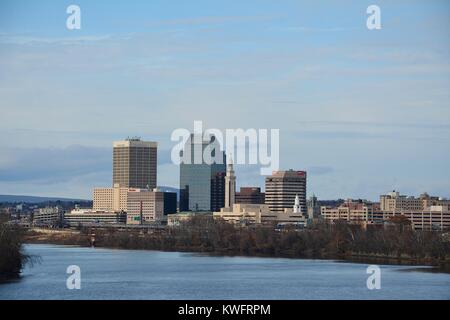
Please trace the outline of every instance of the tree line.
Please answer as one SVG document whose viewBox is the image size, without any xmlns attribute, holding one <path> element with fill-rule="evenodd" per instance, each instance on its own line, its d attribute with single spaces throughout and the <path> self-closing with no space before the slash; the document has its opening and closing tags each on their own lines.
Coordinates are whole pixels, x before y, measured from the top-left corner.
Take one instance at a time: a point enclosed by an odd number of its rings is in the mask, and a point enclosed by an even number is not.
<svg viewBox="0 0 450 320">
<path fill-rule="evenodd" d="M 263 256 L 301 258 L 349 259 L 361 257 L 366 259 L 373 258 L 400 260 L 416 263 L 433 264 L 450 264 L 450 242 L 442 232 L 422 231 L 414 231 L 402 221 L 393 223 L 389 228 L 363 228 L 362 226 L 338 222 L 331 224 L 323 222 L 303 230 L 298 230 L 293 228 L 277 229 L 274 225 L 270 226 L 265 225 L 238 226 L 204 217 L 198 216 L 176 227 L 155 231 L 125 232 L 112 229 L 93 230 L 85 229 L 84 233 L 88 234 L 95 233 L 96 245 L 116 248 L 200 252 L 222 255 Z"/>
</svg>

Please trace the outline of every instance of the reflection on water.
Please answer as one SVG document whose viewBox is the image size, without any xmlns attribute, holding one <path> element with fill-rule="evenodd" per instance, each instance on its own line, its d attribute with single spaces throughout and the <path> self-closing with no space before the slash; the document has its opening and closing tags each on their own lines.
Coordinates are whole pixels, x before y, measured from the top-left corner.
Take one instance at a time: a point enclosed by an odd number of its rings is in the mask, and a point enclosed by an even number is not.
<svg viewBox="0 0 450 320">
<path fill-rule="evenodd" d="M 20 280 L 0 285 L 0 299 L 450 299 L 450 274 L 426 272 L 410 266 L 381 265 L 381 290 L 367 290 L 366 283 L 368 275 L 366 272 L 367 264 L 333 262 L 335 261 L 268 258 L 234 257 L 212 257 L 185 253 L 88 248 L 48 245 L 26 245 L 26 251 L 30 254 L 39 255 L 42 259 L 41 263 L 25 269 Z M 66 270 L 69 265 L 78 265 L 81 270 L 81 290 L 66 289 Z"/>
</svg>

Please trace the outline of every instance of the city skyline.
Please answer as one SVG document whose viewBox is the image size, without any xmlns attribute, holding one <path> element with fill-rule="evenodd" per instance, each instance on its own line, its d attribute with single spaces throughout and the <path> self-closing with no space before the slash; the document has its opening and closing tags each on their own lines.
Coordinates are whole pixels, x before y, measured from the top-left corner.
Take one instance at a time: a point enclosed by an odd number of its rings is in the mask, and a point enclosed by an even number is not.
<svg viewBox="0 0 450 320">
<path fill-rule="evenodd" d="M 0 6 L 0 82 L 2 122 L 0 129 L 0 194 L 55 196 L 90 199 L 92 187 L 111 185 L 111 142 L 135 135 L 158 142 L 158 185 L 179 187 L 179 168 L 170 162 L 171 132 L 178 128 L 192 128 L 193 120 L 203 120 L 208 128 L 280 128 L 280 170 L 304 170 L 308 172 L 308 195 L 315 194 L 321 199 L 358 198 L 377 200 L 378 196 L 394 189 L 417 196 L 423 192 L 450 198 L 450 179 L 447 166 L 450 161 L 450 114 L 449 101 L 450 69 L 449 48 L 450 24 L 446 17 L 450 4 L 444 1 L 429 3 L 376 1 L 382 11 L 382 30 L 369 32 L 365 25 L 368 1 L 352 2 L 344 6 L 337 2 L 315 3 L 287 1 L 281 6 L 274 1 L 216 4 L 200 1 L 193 3 L 150 4 L 138 1 L 133 8 L 117 3 L 77 1 L 82 13 L 82 30 L 68 31 L 65 27 L 66 3 L 5 1 Z M 259 166 L 235 166 L 236 187 L 253 186 L 264 188 L 264 176 L 259 175 Z"/>
<path fill-rule="evenodd" d="M 272 172 L 272 175 L 261 175 L 264 179 L 262 186 L 258 185 L 257 186 L 244 183 L 240 184 L 241 193 L 244 189 L 246 192 L 253 191 L 263 192 L 263 196 L 267 192 L 266 187 L 268 177 L 269 179 L 279 174 L 285 174 L 286 172 L 301 173 L 306 175 L 306 171 L 297 171 L 291 168 L 281 168 Z M 135 135 L 134 137 L 128 137 L 123 140 L 112 142 L 112 155 L 113 161 L 116 156 L 117 146 L 123 147 L 125 143 L 137 143 L 154 148 L 156 153 L 158 142 L 154 141 L 145 141 Z M 332 199 L 321 199 L 324 200 L 362 200 L 377 203 L 384 194 L 399 194 L 398 189 L 392 189 L 385 192 L 381 192 L 371 198 L 355 197 L 339 197 Z M 136 188 L 141 188 L 143 187 L 122 186 L 118 183 L 115 183 L 113 177 L 113 181 L 111 185 L 102 187 L 98 186 L 93 186 L 89 197 L 82 199 L 88 201 L 96 198 L 95 197 L 95 190 L 101 190 L 98 192 L 103 192 L 103 189 L 108 189 L 120 188 L 126 190 Z M 228 168 L 224 171 L 228 174 L 228 170 L 231 170 L 234 180 L 236 179 L 233 168 L 233 160 L 231 160 L 225 155 L 224 151 L 220 151 L 224 159 L 222 166 Z M 303 194 L 303 203 L 300 207 L 306 208 L 306 203 L 309 199 L 316 198 L 317 195 L 313 192 L 308 191 Z M 162 184 L 159 184 L 152 187 L 148 185 L 142 189 L 144 190 L 151 190 L 160 188 L 169 187 L 182 191 L 178 186 L 170 186 Z M 428 195 L 429 192 L 425 190 L 418 194 L 401 195 L 403 197 L 407 197 L 412 199 L 418 196 Z M 202 139 L 202 150 L 211 142 Z M 246 203 L 251 200 L 246 198 L 253 196 L 251 194 L 247 194 L 244 198 L 245 199 L 242 203 Z M 447 197 L 437 194 L 436 195 L 438 198 L 447 201 Z M 226 187 L 223 190 L 224 199 L 224 203 L 226 203 Z M 186 143 L 185 147 L 192 143 L 190 138 Z M 156 171 L 151 174 L 156 174 L 158 170 L 158 164 L 156 161 Z M 234 192 L 239 195 L 238 189 L 235 185 Z M 180 173 L 182 172 L 180 165 L 176 165 Z M 222 175 L 226 185 L 226 181 L 227 175 Z M 112 166 L 111 171 L 114 177 L 114 165 Z M 295 197 L 298 197 L 300 193 L 295 193 Z M 147 160 L 151 162 L 155 161 L 149 158 Z M 191 160 L 193 160 L 193 153 L 191 153 Z M 62 199 L 76 199 L 67 197 Z M 259 195 L 253 195 L 255 197 L 259 197 Z M 16 195 L 19 196 L 28 196 L 26 195 Z M 306 176 L 305 177 L 305 186 L 306 184 Z M 171 191 L 162 191 L 165 192 L 173 192 Z M 193 150 L 193 146 L 189 147 Z M 107 210 L 102 207 L 102 210 Z M 221 148 L 219 143 L 219 150 Z M 34 195 L 30 195 L 31 198 Z M 204 166 L 205 164 L 200 165 Z M 95 199 L 94 203 L 95 206 Z"/>
</svg>

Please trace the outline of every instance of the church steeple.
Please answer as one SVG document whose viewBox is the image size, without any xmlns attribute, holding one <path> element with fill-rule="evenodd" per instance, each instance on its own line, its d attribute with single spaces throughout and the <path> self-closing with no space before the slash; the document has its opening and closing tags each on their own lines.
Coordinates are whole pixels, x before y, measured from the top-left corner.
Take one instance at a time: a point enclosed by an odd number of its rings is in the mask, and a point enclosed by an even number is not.
<svg viewBox="0 0 450 320">
<path fill-rule="evenodd" d="M 301 213 L 301 209 L 300 200 L 298 194 L 296 194 L 293 210 L 293 213 Z"/>
</svg>

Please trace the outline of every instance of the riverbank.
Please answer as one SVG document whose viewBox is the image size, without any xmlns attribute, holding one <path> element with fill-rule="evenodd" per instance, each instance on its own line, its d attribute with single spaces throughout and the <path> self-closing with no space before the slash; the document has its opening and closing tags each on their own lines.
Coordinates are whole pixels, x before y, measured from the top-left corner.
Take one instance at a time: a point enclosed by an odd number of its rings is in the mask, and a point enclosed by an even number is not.
<svg viewBox="0 0 450 320">
<path fill-rule="evenodd" d="M 241 227 L 237 228 L 226 224 L 197 221 L 196 223 L 178 228 L 171 228 L 155 231 L 120 231 L 112 229 L 56 230 L 45 230 L 33 229 L 27 233 L 25 241 L 29 243 L 42 243 L 85 246 L 90 246 L 92 234 L 95 233 L 95 243 L 98 247 L 122 249 L 137 249 L 202 253 L 219 256 L 280 257 L 284 258 L 327 259 L 353 262 L 404 265 L 424 265 L 437 267 L 446 272 L 450 271 L 450 243 L 440 234 L 432 232 L 415 232 L 407 230 L 383 230 L 369 231 L 347 225 L 336 226 L 324 225 L 318 226 L 314 229 L 301 231 L 289 230 L 278 232 L 270 228 L 254 227 Z"/>
</svg>

